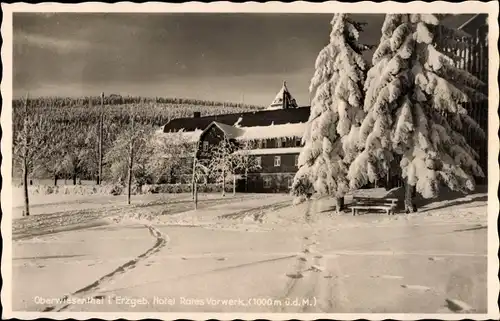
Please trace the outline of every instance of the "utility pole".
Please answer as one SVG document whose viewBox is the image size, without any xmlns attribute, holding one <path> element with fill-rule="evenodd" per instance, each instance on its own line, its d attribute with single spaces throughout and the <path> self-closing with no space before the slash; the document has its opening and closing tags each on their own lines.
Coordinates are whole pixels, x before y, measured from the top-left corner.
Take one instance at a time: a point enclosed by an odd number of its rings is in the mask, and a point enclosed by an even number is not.
<svg viewBox="0 0 500 321">
<path fill-rule="evenodd" d="M 131 121 L 130 126 L 131 134 L 129 146 L 128 172 L 127 203 L 129 206 L 131 203 L 131 189 L 133 170 L 134 153 L 135 127 L 135 116 L 134 105 L 132 104 L 131 103 L 130 112 Z"/>
<path fill-rule="evenodd" d="M 24 126 L 23 130 L 24 140 L 23 145 L 24 143 L 23 158 L 23 185 L 24 207 L 23 216 L 30 216 L 29 206 L 28 183 L 28 143 L 28 137 L 29 133 L 28 124 L 29 119 L 28 116 L 28 101 L 29 97 L 27 93 L 24 105 Z"/>
<path fill-rule="evenodd" d="M 104 109 L 103 111 L 104 101 L 104 92 L 102 92 L 100 96 L 101 100 L 100 116 L 99 121 L 99 128 L 98 132 L 99 137 L 98 142 L 98 152 L 99 162 L 97 185 L 100 185 L 102 181 L 102 164 L 103 156 L 102 151 L 103 127 Z"/>
<path fill-rule="evenodd" d="M 198 192 L 197 179 L 198 179 L 196 171 L 197 171 L 198 164 L 197 163 L 197 159 L 196 154 L 193 161 L 193 172 L 192 185 L 192 189 L 194 204 L 194 209 L 197 210 L 198 206 Z"/>
</svg>

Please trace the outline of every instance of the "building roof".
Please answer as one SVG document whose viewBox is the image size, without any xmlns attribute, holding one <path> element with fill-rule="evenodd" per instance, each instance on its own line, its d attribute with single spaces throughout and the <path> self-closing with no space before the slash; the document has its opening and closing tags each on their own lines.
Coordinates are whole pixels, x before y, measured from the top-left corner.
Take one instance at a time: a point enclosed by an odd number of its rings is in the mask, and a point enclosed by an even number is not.
<svg viewBox="0 0 500 321">
<path fill-rule="evenodd" d="M 173 119 L 163 127 L 163 132 L 177 132 L 182 130 L 185 132 L 192 132 L 196 130 L 204 130 L 213 122 L 228 125 L 232 127 L 247 127 L 264 126 L 288 124 L 304 123 L 308 121 L 310 111 L 310 107 L 300 107 L 298 108 L 267 110 L 230 114 L 216 115 L 201 117 L 194 117 Z"/>
<path fill-rule="evenodd" d="M 267 148 L 259 149 L 243 150 L 239 150 L 235 151 L 235 154 L 239 154 L 242 155 L 246 154 L 251 155 L 275 155 L 296 154 L 300 154 L 302 147 L 289 147 L 287 148 Z"/>
<path fill-rule="evenodd" d="M 229 139 L 234 139 L 242 134 L 242 130 L 240 128 L 222 123 L 213 121 L 210 125 L 206 127 L 202 134 L 207 131 L 207 130 L 213 126 L 216 126 L 224 132 L 225 136 Z"/>
<path fill-rule="evenodd" d="M 240 128 L 240 132 L 238 136 L 233 138 L 239 140 L 249 140 L 268 139 L 273 138 L 296 137 L 301 137 L 304 135 L 306 127 L 306 122 L 302 123 L 293 123 L 274 125 L 274 124 L 267 126 L 243 127 Z"/>
<path fill-rule="evenodd" d="M 475 35 L 476 31 L 481 27 L 487 25 L 488 14 L 475 14 L 474 16 L 458 27 L 458 30 L 464 31 L 470 35 Z"/>
<path fill-rule="evenodd" d="M 283 82 L 283 86 L 282 87 L 272 102 L 267 109 L 270 110 L 276 109 L 297 108 L 298 106 L 295 99 L 292 96 L 286 85 L 286 82 Z"/>
</svg>

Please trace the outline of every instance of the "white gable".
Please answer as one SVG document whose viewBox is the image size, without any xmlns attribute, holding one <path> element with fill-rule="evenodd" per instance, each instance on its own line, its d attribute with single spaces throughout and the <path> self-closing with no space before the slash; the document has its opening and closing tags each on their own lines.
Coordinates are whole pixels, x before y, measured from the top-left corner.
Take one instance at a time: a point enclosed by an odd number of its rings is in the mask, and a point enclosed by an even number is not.
<svg viewBox="0 0 500 321">
<path fill-rule="evenodd" d="M 286 82 L 284 82 L 282 87 L 279 91 L 274 99 L 267 109 L 267 110 L 282 109 L 284 106 L 283 102 L 283 98 L 285 95 L 289 97 L 289 102 L 288 100 L 289 107 L 294 108 L 298 107 L 295 100 L 290 93 L 286 85 Z"/>
</svg>

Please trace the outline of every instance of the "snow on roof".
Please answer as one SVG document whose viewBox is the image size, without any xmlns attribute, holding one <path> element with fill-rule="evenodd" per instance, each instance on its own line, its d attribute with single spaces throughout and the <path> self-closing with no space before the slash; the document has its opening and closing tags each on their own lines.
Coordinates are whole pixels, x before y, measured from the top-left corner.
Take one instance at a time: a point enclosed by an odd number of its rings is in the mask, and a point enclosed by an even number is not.
<svg viewBox="0 0 500 321">
<path fill-rule="evenodd" d="M 461 25 L 456 29 L 461 30 L 463 29 L 474 20 L 479 17 L 480 17 L 480 14 L 475 14 L 475 15 Z"/>
<path fill-rule="evenodd" d="M 229 139 L 233 139 L 241 135 L 241 129 L 236 127 L 218 122 L 214 122 L 211 124 L 213 124 L 220 128 L 225 134 Z M 211 127 L 210 125 L 204 130 L 206 130 Z"/>
<path fill-rule="evenodd" d="M 291 147 L 289 148 L 267 148 L 259 149 L 243 150 L 239 150 L 235 152 L 235 154 L 239 154 L 258 155 L 267 155 L 271 154 L 273 155 L 294 154 L 300 154 L 302 147 Z"/>
<path fill-rule="evenodd" d="M 288 137 L 301 137 L 304 135 L 306 127 L 306 123 L 295 123 L 293 124 L 272 125 L 268 126 L 242 127 L 240 127 L 241 133 L 235 138 L 238 140 L 247 140 L 266 139 Z"/>
<path fill-rule="evenodd" d="M 283 101 L 284 87 L 282 87 L 268 108 L 268 109 L 277 108 L 281 108 L 283 104 Z"/>
<path fill-rule="evenodd" d="M 243 120 L 244 119 L 240 116 L 236 122 L 235 122 L 233 126 L 238 127 L 238 128 L 242 126 L 240 125 Z"/>
<path fill-rule="evenodd" d="M 182 129 L 176 132 L 168 132 L 166 133 L 157 131 L 156 133 L 158 137 L 165 138 L 170 138 L 172 143 L 173 144 L 190 143 L 194 143 L 198 141 L 199 141 L 201 134 L 203 131 L 199 129 L 197 129 L 193 131 L 189 131 L 187 132 L 183 130 L 185 129 Z"/>
<path fill-rule="evenodd" d="M 282 87 L 272 102 L 266 110 L 282 109 L 284 106 L 283 98 L 284 96 L 288 97 L 288 103 L 292 108 L 297 107 L 296 101 L 295 100 L 290 93 L 286 85 L 286 82 L 284 82 Z"/>
<path fill-rule="evenodd" d="M 242 141 L 251 140 L 266 139 L 292 137 L 301 137 L 304 135 L 306 127 L 306 123 L 298 123 L 263 126 L 245 127 L 236 127 L 214 121 L 212 124 L 220 128 L 229 139 L 234 139 Z M 173 141 L 185 142 L 189 142 L 193 143 L 199 141 L 201 134 L 210 128 L 212 126 L 208 126 L 205 130 L 195 129 L 197 130 L 187 132 L 182 129 L 176 132 L 170 132 L 166 133 L 158 131 L 156 134 L 162 137 L 171 137 Z"/>
</svg>

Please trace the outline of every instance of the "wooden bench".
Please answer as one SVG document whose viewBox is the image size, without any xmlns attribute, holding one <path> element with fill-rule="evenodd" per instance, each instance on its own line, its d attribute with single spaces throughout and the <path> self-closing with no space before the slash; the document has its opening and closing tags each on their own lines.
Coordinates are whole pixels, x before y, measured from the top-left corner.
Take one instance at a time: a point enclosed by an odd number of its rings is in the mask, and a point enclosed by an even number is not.
<svg viewBox="0 0 500 321">
<path fill-rule="evenodd" d="M 394 211 L 397 205 L 398 199 L 394 198 L 376 198 L 358 197 L 354 197 L 352 205 L 350 206 L 352 211 L 352 216 L 356 215 L 357 211 L 361 209 L 364 210 L 376 209 L 377 210 L 383 210 L 389 215 L 394 215 Z"/>
</svg>

